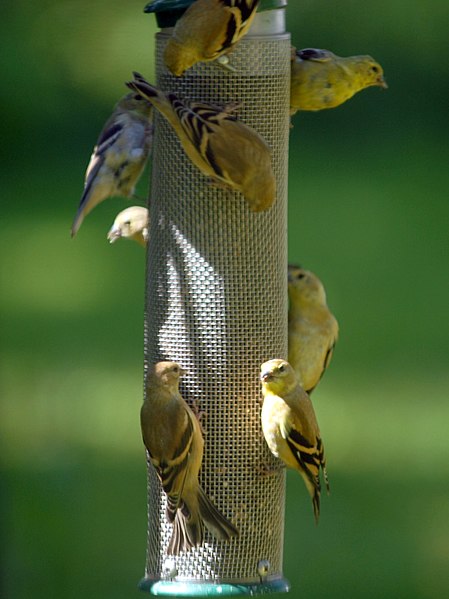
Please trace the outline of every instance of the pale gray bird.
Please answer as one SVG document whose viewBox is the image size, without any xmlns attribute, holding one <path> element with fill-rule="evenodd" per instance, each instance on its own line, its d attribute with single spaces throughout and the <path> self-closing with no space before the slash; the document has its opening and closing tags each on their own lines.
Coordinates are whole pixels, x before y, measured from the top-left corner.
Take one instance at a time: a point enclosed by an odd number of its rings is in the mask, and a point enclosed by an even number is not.
<svg viewBox="0 0 449 599">
<path fill-rule="evenodd" d="M 107 239 L 112 243 L 122 238 L 134 240 L 145 248 L 148 241 L 148 236 L 149 216 L 147 208 L 140 206 L 132 206 L 118 213 L 107 235 Z"/>
<path fill-rule="evenodd" d="M 106 123 L 98 139 L 86 171 L 84 189 L 76 215 L 72 225 L 71 232 L 72 238 L 76 235 L 85 217 L 100 203 L 110 197 L 117 196 L 132 197 L 137 183 L 143 171 L 152 147 L 153 127 L 152 121 L 153 109 L 151 103 L 136 92 L 126 94 L 117 104 L 113 113 Z"/>
</svg>

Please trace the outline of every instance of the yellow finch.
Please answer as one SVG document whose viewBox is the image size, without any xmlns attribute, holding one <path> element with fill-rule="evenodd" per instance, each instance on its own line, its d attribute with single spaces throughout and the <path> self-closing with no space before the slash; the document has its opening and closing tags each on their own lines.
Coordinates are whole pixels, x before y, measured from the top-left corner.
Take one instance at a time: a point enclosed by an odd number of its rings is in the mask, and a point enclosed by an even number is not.
<svg viewBox="0 0 449 599">
<path fill-rule="evenodd" d="M 343 103 L 360 91 L 370 86 L 377 86 L 388 88 L 383 76 L 383 69 L 371 56 L 365 55 L 345 57 L 340 57 L 327 50 L 308 48 L 296 52 L 292 57 L 291 70 L 291 92 L 290 99 L 291 115 L 299 110 L 308 111 L 315 111 L 335 107 Z"/>
<path fill-rule="evenodd" d="M 148 237 L 148 209 L 140 206 L 132 206 L 120 212 L 116 217 L 112 226 L 107 235 L 107 239 L 112 243 L 121 238 L 125 238 L 132 239 L 144 247 L 147 245 Z"/>
<path fill-rule="evenodd" d="M 176 76 L 180 76 L 189 68 L 198 62 L 211 61 L 230 51 L 235 44 L 246 34 L 255 16 L 259 0 L 195 0 L 177 22 L 172 35 L 166 46 L 164 53 L 164 61 L 169 70 Z"/>
<path fill-rule="evenodd" d="M 177 555 L 180 551 L 189 549 L 202 543 L 204 538 L 204 525 L 219 539 L 228 540 L 237 534 L 237 529 L 217 509 L 205 494 L 198 481 L 198 476 L 203 456 L 203 439 L 197 418 L 181 396 L 179 390 L 179 379 L 185 372 L 177 363 L 162 361 L 152 366 L 148 372 L 146 397 L 141 409 L 141 424 L 143 439 L 150 459 L 157 472 L 159 478 L 167 497 L 167 520 L 174 525 L 167 551 L 168 554 Z"/>
<path fill-rule="evenodd" d="M 330 362 L 335 344 L 338 337 L 338 322 L 327 307 L 325 290 L 321 282 L 314 273 L 293 265 L 289 265 L 288 272 L 288 288 L 289 302 L 288 325 L 288 359 L 298 376 L 299 381 L 304 390 L 310 394 L 318 383 Z"/>
<path fill-rule="evenodd" d="M 247 201 L 252 211 L 260 211 L 268 209 L 274 202 L 276 194 L 276 184 L 272 167 L 270 150 L 264 140 L 252 129 L 237 119 L 233 113 L 238 106 L 231 104 L 222 109 L 206 103 L 184 103 L 171 93 L 165 94 L 151 85 L 138 73 L 134 73 L 135 80 L 126 85 L 145 97 L 154 105 L 173 127 L 186 154 L 204 175 L 211 177 L 215 183 L 241 192 Z"/>
<path fill-rule="evenodd" d="M 261 414 L 263 434 L 270 450 L 274 455 L 283 461 L 286 466 L 295 469 L 302 477 L 312 500 L 315 519 L 318 524 L 320 509 L 320 467 L 323 471 L 328 492 L 329 486 L 327 476 L 323 445 L 313 406 L 307 394 L 302 388 L 292 367 L 287 361 L 279 359 L 273 359 L 261 365 L 261 376 L 263 400 L 262 415 Z"/>
<path fill-rule="evenodd" d="M 72 237 L 76 235 L 86 215 L 90 213 L 95 206 L 106 199 L 113 196 L 132 197 L 134 189 L 143 170 L 151 149 L 153 129 L 152 120 L 152 104 L 135 92 L 126 95 L 118 102 L 112 114 L 104 126 L 95 146 L 86 172 L 84 189 L 71 231 Z"/>
</svg>

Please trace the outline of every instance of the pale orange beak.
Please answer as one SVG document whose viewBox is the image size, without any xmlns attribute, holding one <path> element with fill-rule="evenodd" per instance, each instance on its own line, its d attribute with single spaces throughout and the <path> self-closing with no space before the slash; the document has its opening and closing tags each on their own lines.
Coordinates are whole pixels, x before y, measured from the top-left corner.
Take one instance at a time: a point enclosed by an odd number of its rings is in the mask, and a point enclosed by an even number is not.
<svg viewBox="0 0 449 599">
<path fill-rule="evenodd" d="M 121 238 L 121 230 L 117 228 L 112 227 L 108 233 L 107 238 L 111 244 Z"/>
</svg>

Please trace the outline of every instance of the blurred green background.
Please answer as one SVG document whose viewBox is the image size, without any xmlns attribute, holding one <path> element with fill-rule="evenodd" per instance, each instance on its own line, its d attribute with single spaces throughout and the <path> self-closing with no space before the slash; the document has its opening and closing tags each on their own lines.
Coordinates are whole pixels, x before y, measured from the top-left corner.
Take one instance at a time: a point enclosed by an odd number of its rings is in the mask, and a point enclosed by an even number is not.
<svg viewBox="0 0 449 599">
<path fill-rule="evenodd" d="M 288 6 L 288 26 L 296 47 L 326 47 L 341 55 L 370 53 L 383 65 L 390 90 L 368 89 L 337 109 L 296 115 L 291 136 L 290 175 L 290 259 L 315 270 L 326 284 L 330 306 L 340 321 L 341 336 L 331 368 L 313 397 L 327 448 L 333 495 L 324 498 L 320 526 L 315 528 L 303 483 L 297 475 L 289 473 L 284 572 L 293 585 L 292 596 L 425 599 L 449 596 L 449 574 L 448 231 L 448 133 L 447 0 L 338 2 L 295 0 Z M 123 242 L 110 247 L 104 236 L 123 200 L 113 198 L 91 214 L 74 242 L 68 232 L 82 189 L 84 171 L 95 139 L 133 69 L 152 77 L 154 20 L 141 12 L 145 2 L 42 0 L 36 5 L 19 0 L 3 5 L 0 32 L 3 47 L 2 84 L 1 369 L 0 445 L 1 453 L 1 596 L 10 599 L 41 598 L 140 597 L 135 587 L 144 570 L 146 515 L 145 469 L 137 415 L 141 399 L 144 254 L 136 244 Z M 139 193 L 146 194 L 145 176 Z"/>
</svg>

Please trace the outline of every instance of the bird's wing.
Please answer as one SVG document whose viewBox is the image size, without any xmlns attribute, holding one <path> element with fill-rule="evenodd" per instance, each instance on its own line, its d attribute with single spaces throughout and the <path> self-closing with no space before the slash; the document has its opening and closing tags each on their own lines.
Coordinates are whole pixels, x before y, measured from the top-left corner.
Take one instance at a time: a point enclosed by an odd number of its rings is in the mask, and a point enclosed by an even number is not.
<svg viewBox="0 0 449 599">
<path fill-rule="evenodd" d="M 115 122 L 108 126 L 107 124 L 102 131 L 93 150 L 89 163 L 86 170 L 85 179 L 85 185 L 82 198 L 80 203 L 83 204 L 83 200 L 88 197 L 92 184 L 105 160 L 105 152 L 115 143 L 116 143 L 123 130 L 123 124 Z"/>
<path fill-rule="evenodd" d="M 281 432 L 287 443 L 293 455 L 311 483 L 320 489 L 319 472 L 321 463 L 320 450 L 317 443 L 318 442 L 322 449 L 322 444 L 319 438 L 311 441 L 305 436 L 298 425 L 293 422 L 289 422 L 289 424 L 282 429 Z"/>
<path fill-rule="evenodd" d="M 96 145 L 95 152 L 99 155 L 103 155 L 106 150 L 114 144 L 122 132 L 124 127 L 124 123 L 116 120 L 110 125 L 106 125 L 102 131 Z"/>
<path fill-rule="evenodd" d="M 327 351 L 324 359 L 323 368 L 321 376 L 322 376 L 324 372 L 327 368 L 329 366 L 336 343 L 335 339 L 329 347 Z"/>
<path fill-rule="evenodd" d="M 128 82 L 127 86 L 142 94 L 162 113 L 175 130 L 182 144 L 185 151 L 194 164 L 205 174 L 217 179 L 229 185 L 229 181 L 224 176 L 216 156 L 211 146 L 211 137 L 225 137 L 219 126 L 225 121 L 237 121 L 236 117 L 233 113 L 238 108 L 238 104 L 230 104 L 223 108 L 198 102 L 187 105 L 172 93 L 165 94 L 150 84 L 138 73 L 134 72 L 134 81 Z"/>
<path fill-rule="evenodd" d="M 177 115 L 181 126 L 184 132 L 203 160 L 211 168 L 218 178 L 223 178 L 223 172 L 212 148 L 212 139 L 217 131 L 219 126 L 225 121 L 237 121 L 236 117 L 232 114 L 238 105 L 231 105 L 223 109 L 210 105 L 199 103 L 194 103 L 188 107 L 176 98 L 173 94 L 169 94 L 168 97 L 172 104 L 173 108 Z"/>
<path fill-rule="evenodd" d="M 310 396 L 321 380 L 332 359 L 333 352 L 336 342 L 331 340 L 331 343 L 327 349 L 324 357 L 322 366 L 320 374 L 318 379 L 313 387 L 306 389 L 307 394 Z"/>
<path fill-rule="evenodd" d="M 222 4 L 231 9 L 236 16 L 236 27 L 241 30 L 248 26 L 248 21 L 251 21 L 253 15 L 259 4 L 260 0 L 221 0 Z"/>
<path fill-rule="evenodd" d="M 228 10 L 228 19 L 222 40 L 219 47 L 215 47 L 214 55 L 218 56 L 225 50 L 232 47 L 246 32 L 251 23 L 260 0 L 220 0 L 221 4 Z"/>
<path fill-rule="evenodd" d="M 180 497 L 185 483 L 185 478 L 188 471 L 188 461 L 193 439 L 194 432 L 192 423 L 187 413 L 186 414 L 185 427 L 176 449 L 172 456 L 165 461 L 159 462 L 158 471 L 164 491 L 168 494 Z"/>
<path fill-rule="evenodd" d="M 296 56 L 303 60 L 308 60 L 318 62 L 327 62 L 333 59 L 335 56 L 333 53 L 327 50 L 321 49 L 309 48 L 304 49 L 296 51 Z"/>
<path fill-rule="evenodd" d="M 259 4 L 260 0 L 222 0 L 224 4 L 228 6 L 237 8 L 241 13 L 242 17 L 241 21 L 244 26 L 253 13 Z"/>
</svg>

